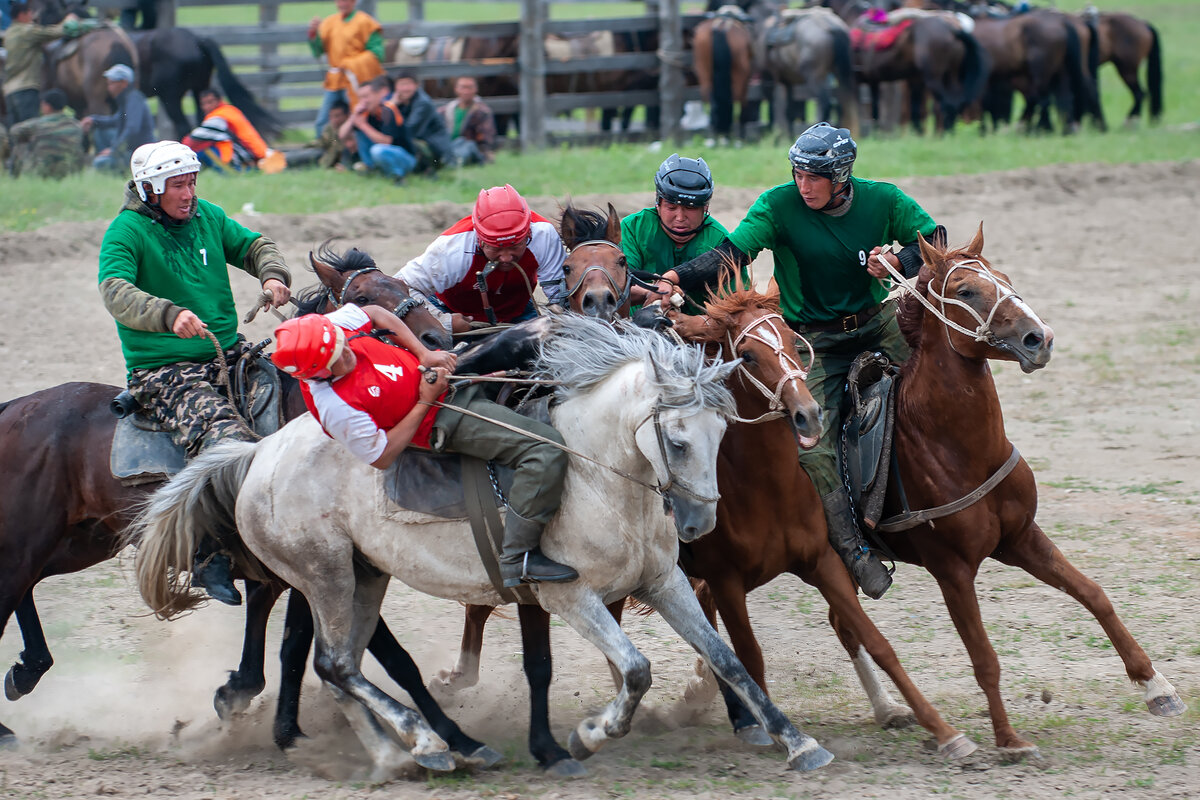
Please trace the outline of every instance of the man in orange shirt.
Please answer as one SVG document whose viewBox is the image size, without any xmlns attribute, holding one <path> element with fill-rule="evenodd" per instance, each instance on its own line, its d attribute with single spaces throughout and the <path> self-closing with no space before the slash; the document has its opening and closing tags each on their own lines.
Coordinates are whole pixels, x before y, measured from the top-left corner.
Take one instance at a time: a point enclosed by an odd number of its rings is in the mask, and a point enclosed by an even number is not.
<svg viewBox="0 0 1200 800">
<path fill-rule="evenodd" d="M 202 164 L 219 170 L 230 169 L 240 171 L 255 168 L 260 160 L 268 155 L 268 146 L 261 136 L 239 109 L 225 101 L 219 91 L 209 88 L 199 94 L 199 105 L 204 116 L 201 124 L 181 140 L 194 151 Z"/>
<path fill-rule="evenodd" d="M 383 74 L 384 45 L 380 23 L 369 15 L 356 9 L 357 0 L 335 0 L 337 12 L 323 19 L 315 16 L 308 25 L 308 37 L 311 51 L 316 58 L 327 56 L 328 68 L 324 83 L 325 92 L 315 125 L 318 138 L 328 122 L 329 109 L 336 100 L 343 99 L 351 109 L 356 105 L 357 87 Z"/>
</svg>

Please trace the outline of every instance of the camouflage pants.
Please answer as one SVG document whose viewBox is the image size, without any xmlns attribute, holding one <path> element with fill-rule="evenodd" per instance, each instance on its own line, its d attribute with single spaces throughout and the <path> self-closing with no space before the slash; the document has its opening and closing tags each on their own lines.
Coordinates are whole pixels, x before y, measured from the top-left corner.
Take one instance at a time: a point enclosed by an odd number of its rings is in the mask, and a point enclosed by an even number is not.
<svg viewBox="0 0 1200 800">
<path fill-rule="evenodd" d="M 824 414 L 822 432 L 817 447 L 800 453 L 800 462 L 822 497 L 842 487 L 843 483 L 837 466 L 836 453 L 841 432 L 841 409 L 847 375 L 854 359 L 864 351 L 880 351 L 893 361 L 902 363 L 908 359 L 910 350 L 898 328 L 894 303 L 888 303 L 880 313 L 857 330 L 849 333 L 837 331 L 804 333 L 812 345 L 816 356 L 805 384 Z"/>
<path fill-rule="evenodd" d="M 215 360 L 207 362 L 182 362 L 154 368 L 131 370 L 127 387 L 142 407 L 144 414 L 155 422 L 169 429 L 176 444 L 185 447 L 188 458 L 193 457 L 208 445 L 225 438 L 243 441 L 258 441 L 257 437 L 229 400 L 224 387 L 218 383 L 220 371 L 219 363 Z M 240 337 L 233 346 L 225 351 L 225 359 L 231 375 L 238 361 L 252 346 Z"/>
</svg>

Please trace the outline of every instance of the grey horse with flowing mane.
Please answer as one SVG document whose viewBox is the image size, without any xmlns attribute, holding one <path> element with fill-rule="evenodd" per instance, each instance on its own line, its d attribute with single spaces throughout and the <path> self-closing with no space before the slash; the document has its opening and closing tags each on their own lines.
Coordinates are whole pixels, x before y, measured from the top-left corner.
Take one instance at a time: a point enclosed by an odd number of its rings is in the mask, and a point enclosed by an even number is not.
<svg viewBox="0 0 1200 800">
<path fill-rule="evenodd" d="M 770 701 L 707 622 L 677 562 L 680 541 L 691 542 L 710 531 L 717 520 L 716 456 L 734 402 L 723 382 L 738 363 L 709 364 L 699 348 L 677 346 L 653 332 L 565 315 L 556 319 L 538 358 L 541 376 L 560 385 L 550 415 L 571 453 L 561 507 L 545 531 L 541 545 L 549 557 L 574 565 L 581 577 L 573 583 L 535 585 L 537 601 L 598 647 L 622 677 L 618 695 L 599 713 L 578 723 L 567 742 L 572 756 L 582 760 L 629 731 L 633 714 L 651 682 L 650 666 L 604 606 L 629 594 L 655 609 L 737 693 L 799 771 L 819 768 L 834 758 L 812 738 L 799 732 Z M 317 649 L 314 664 L 374 761 L 374 778 L 387 778 L 407 763 L 404 749 L 421 765 L 444 770 L 453 766 L 445 744 L 418 715 L 368 681 L 358 667 L 391 575 L 422 592 L 465 603 L 495 605 L 505 602 L 487 578 L 466 520 L 448 520 L 399 508 L 384 495 L 383 474 L 358 461 L 310 417 L 302 417 L 260 443 L 222 443 L 208 450 L 157 493 L 134 528 L 141 540 L 136 569 L 143 597 L 159 617 L 171 618 L 201 601 L 186 586 L 196 536 L 237 533 L 256 558 L 310 599 L 316 622 Z M 393 728 L 403 748 L 381 726 Z"/>
</svg>

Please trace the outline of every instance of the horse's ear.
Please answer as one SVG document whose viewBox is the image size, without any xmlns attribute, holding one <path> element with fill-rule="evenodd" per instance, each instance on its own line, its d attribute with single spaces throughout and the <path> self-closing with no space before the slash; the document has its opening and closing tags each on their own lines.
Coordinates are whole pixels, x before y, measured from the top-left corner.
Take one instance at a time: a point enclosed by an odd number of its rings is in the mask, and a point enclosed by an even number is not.
<svg viewBox="0 0 1200 800">
<path fill-rule="evenodd" d="M 976 257 L 980 256 L 984 245 L 983 226 L 982 220 L 973 239 L 966 247 L 967 252 Z"/>
<path fill-rule="evenodd" d="M 564 244 L 569 250 L 573 247 L 577 240 L 577 221 L 572 207 L 568 201 L 567 207 L 563 208 L 559 226 L 560 236 Z"/>
<path fill-rule="evenodd" d="M 730 361 L 722 363 L 716 366 L 714 375 L 715 379 L 721 382 L 725 381 L 731 376 L 738 366 L 742 364 L 743 359 L 736 358 Z"/>
<path fill-rule="evenodd" d="M 918 232 L 918 241 L 921 257 L 925 264 L 932 268 L 936 269 L 942 264 L 943 256 L 943 251 L 936 248 L 926 240 L 924 236 Z"/>
<path fill-rule="evenodd" d="M 308 255 L 313 270 L 322 284 L 328 287 L 333 287 L 337 272 L 332 267 L 317 259 L 311 250 Z"/>
<path fill-rule="evenodd" d="M 607 240 L 615 244 L 620 244 L 621 236 L 621 218 L 612 203 L 607 203 L 608 213 L 606 236 Z"/>
</svg>

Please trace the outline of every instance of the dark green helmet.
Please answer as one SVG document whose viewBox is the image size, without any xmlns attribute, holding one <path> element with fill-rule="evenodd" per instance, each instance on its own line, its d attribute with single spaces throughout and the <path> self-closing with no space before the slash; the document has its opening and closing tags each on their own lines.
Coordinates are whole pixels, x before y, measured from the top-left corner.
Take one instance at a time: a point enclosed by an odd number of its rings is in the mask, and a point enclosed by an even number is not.
<svg viewBox="0 0 1200 800">
<path fill-rule="evenodd" d="M 793 169 L 829 178 L 835 184 L 845 183 L 850 178 L 857 151 L 856 144 L 847 128 L 833 128 L 829 123 L 821 122 L 811 127 L 800 135 L 788 152 L 788 157 Z"/>
<path fill-rule="evenodd" d="M 672 154 L 660 166 L 654 178 L 657 197 L 679 205 L 690 207 L 703 207 L 710 202 L 713 192 L 713 181 L 711 173 L 703 159 L 682 158 L 677 154 Z"/>
</svg>

